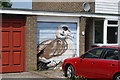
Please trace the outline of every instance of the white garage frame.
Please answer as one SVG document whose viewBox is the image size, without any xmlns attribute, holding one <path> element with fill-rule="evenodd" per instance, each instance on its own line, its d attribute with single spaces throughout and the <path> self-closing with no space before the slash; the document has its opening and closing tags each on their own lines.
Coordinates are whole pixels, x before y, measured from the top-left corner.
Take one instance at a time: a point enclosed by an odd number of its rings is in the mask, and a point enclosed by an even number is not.
<svg viewBox="0 0 120 80">
<path fill-rule="evenodd" d="M 76 55 L 77 53 L 76 57 L 80 56 L 79 55 L 79 47 L 80 43 L 79 40 L 80 26 L 80 22 L 79 24 L 80 20 L 79 18 L 69 17 L 58 17 L 44 16 L 38 16 L 37 18 L 37 22 L 41 21 L 44 22 L 64 22 L 68 23 L 66 22 L 71 23 L 76 23 L 77 25 L 77 51 Z"/>
</svg>

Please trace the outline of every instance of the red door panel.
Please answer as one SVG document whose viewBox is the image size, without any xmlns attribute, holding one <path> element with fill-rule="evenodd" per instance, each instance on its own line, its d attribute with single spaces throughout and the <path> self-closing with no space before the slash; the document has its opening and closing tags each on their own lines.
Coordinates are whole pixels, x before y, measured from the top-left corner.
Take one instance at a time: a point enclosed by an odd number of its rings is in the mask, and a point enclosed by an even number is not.
<svg viewBox="0 0 120 80">
<path fill-rule="evenodd" d="M 13 32 L 13 46 L 16 47 L 20 47 L 21 45 L 21 32 L 19 31 L 20 32 L 16 31 L 18 32 Z"/>
<path fill-rule="evenodd" d="M 13 52 L 13 64 L 16 65 L 20 65 L 21 63 L 21 52 Z"/>
<path fill-rule="evenodd" d="M 9 66 L 10 62 L 9 61 L 10 56 L 10 52 L 2 52 L 2 62 L 3 66 L 7 66 L 5 65 Z"/>
<path fill-rule="evenodd" d="M 25 50 L 24 52 L 25 45 L 24 47 L 25 42 L 24 37 L 25 39 L 24 29 L 24 25 L 22 21 L 14 21 L 16 22 L 12 21 L 10 22 L 6 21 L 3 21 L 2 26 L 2 72 L 12 72 L 25 71 L 25 60 L 24 62 L 25 58 Z"/>
<path fill-rule="evenodd" d="M 9 47 L 10 43 L 10 31 L 3 31 L 2 33 L 2 37 L 3 35 L 4 37 L 2 40 L 3 47 Z"/>
</svg>

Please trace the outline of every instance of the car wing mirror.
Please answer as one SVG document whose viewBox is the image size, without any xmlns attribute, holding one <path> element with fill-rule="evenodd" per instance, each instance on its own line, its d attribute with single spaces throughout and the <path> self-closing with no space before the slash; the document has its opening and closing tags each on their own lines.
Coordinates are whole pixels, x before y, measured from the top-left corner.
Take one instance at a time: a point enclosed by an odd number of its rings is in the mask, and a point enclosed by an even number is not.
<svg viewBox="0 0 120 80">
<path fill-rule="evenodd" d="M 84 59 L 84 55 L 82 55 L 81 54 L 80 59 Z"/>
<path fill-rule="evenodd" d="M 80 57 L 80 61 L 81 63 L 84 58 L 84 56 L 82 54 Z"/>
</svg>

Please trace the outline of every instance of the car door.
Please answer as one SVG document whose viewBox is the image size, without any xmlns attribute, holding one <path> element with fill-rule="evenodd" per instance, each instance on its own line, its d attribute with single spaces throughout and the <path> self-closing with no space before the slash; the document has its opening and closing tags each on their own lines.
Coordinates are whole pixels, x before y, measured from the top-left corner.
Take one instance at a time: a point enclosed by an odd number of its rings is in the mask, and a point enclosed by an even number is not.
<svg viewBox="0 0 120 80">
<path fill-rule="evenodd" d="M 119 67 L 120 62 L 119 64 L 120 58 L 120 54 L 119 49 L 115 49 L 109 48 L 106 50 L 106 52 L 104 56 L 104 66 L 106 66 L 106 69 L 105 67 L 104 72 L 101 72 L 101 73 L 110 77 L 112 77 L 115 72 L 118 71 Z"/>
<path fill-rule="evenodd" d="M 101 56 L 104 51 L 104 49 L 102 48 L 95 48 L 87 52 L 83 55 L 82 55 L 78 64 L 80 65 L 78 65 L 79 67 L 78 71 L 80 75 L 91 78 L 94 78 L 95 75 L 92 75 L 95 73 L 92 71 L 96 71 L 94 69 L 95 66 L 93 65 L 96 65 L 95 60 L 101 59 L 100 58 Z"/>
<path fill-rule="evenodd" d="M 106 79 L 111 78 L 114 73 L 118 68 L 118 59 L 119 61 L 118 53 L 119 53 L 118 49 L 107 48 L 103 56 L 103 58 L 94 60 L 93 62 L 96 64 L 91 66 L 94 68 L 92 72 L 93 72 L 94 76 L 94 77 L 98 79 L 98 78 L 104 80 L 108 80 Z"/>
</svg>

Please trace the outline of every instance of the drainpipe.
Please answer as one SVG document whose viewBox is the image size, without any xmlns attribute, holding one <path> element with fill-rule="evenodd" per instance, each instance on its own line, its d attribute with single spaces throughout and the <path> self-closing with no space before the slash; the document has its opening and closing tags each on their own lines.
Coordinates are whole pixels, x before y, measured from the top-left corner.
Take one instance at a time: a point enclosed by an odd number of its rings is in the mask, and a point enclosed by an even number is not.
<svg viewBox="0 0 120 80">
<path fill-rule="evenodd" d="M 120 17 L 118 17 L 118 47 L 120 47 Z"/>
<path fill-rule="evenodd" d="M 120 0 L 118 3 L 118 47 L 120 47 L 120 15 L 119 17 L 120 11 L 120 5 L 119 7 L 120 3 Z"/>
</svg>

